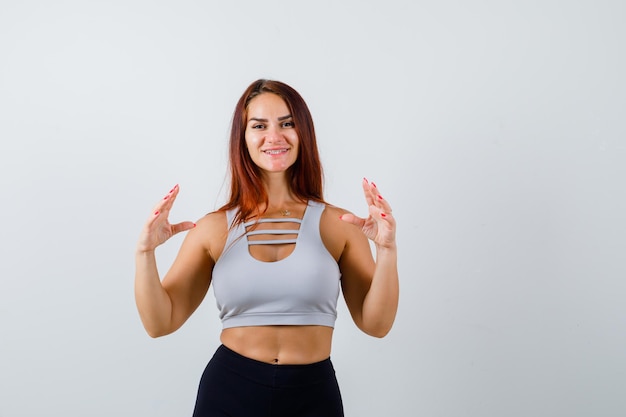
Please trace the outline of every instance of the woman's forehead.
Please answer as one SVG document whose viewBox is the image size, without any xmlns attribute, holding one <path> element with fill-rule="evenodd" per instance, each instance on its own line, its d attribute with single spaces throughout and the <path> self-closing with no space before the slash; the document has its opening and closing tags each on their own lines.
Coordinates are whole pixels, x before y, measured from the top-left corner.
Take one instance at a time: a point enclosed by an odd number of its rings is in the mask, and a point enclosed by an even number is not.
<svg viewBox="0 0 626 417">
<path fill-rule="evenodd" d="M 252 99 L 248 105 L 247 112 L 247 119 L 249 120 L 253 119 L 283 118 L 290 115 L 289 107 L 283 98 L 273 93 L 262 93 Z"/>
</svg>

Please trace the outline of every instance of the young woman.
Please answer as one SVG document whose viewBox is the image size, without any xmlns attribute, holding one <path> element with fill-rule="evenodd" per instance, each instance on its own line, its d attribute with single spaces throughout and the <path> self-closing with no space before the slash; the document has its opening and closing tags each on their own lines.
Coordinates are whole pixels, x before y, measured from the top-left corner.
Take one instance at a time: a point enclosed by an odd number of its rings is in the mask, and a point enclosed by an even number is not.
<svg viewBox="0 0 626 417">
<path fill-rule="evenodd" d="M 177 185 L 156 205 L 143 228 L 137 245 L 135 291 L 137 307 L 146 331 L 153 337 L 166 335 L 178 329 L 200 305 L 212 282 L 223 326 L 220 346 L 207 366 L 200 382 L 194 416 L 290 416 L 344 416 L 341 398 L 330 357 L 338 294 L 341 290 L 355 324 L 368 335 L 383 337 L 390 331 L 397 311 L 399 291 L 395 234 L 396 225 L 390 205 L 381 195 L 376 185 L 364 179 L 362 185 L 369 213 L 365 219 L 324 202 L 322 190 L 322 172 L 311 115 L 302 97 L 290 86 L 276 81 L 258 80 L 247 88 L 235 108 L 230 139 L 230 200 L 220 209 L 203 217 L 197 222 L 169 223 L 168 216 L 179 190 Z M 161 282 L 156 266 L 155 249 L 174 234 L 189 231 L 172 266 Z M 376 244 L 376 261 L 372 255 L 368 238 Z"/>
</svg>

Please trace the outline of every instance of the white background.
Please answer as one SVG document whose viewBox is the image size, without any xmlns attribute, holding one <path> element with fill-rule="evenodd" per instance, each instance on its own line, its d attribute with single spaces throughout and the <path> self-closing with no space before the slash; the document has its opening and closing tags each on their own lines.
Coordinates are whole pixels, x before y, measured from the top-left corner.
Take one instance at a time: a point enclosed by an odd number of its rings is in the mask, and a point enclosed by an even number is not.
<svg viewBox="0 0 626 417">
<path fill-rule="evenodd" d="M 286 81 L 304 95 L 315 119 L 326 178 L 326 200 L 360 214 L 366 213 L 359 182 L 364 176 L 376 182 L 397 216 L 402 295 L 396 326 L 385 340 L 373 339 L 357 331 L 341 301 L 333 354 L 348 416 L 622 416 L 626 414 L 626 121 L 626 3 L 620 0 L 528 1 L 212 1 L 1 1 L 0 8 L 0 212 L 2 223 L 0 246 L 0 416 L 190 416 L 201 372 L 217 345 L 220 326 L 212 293 L 181 330 L 165 338 L 150 340 L 140 324 L 133 300 L 133 250 L 139 231 L 154 204 L 178 182 L 182 189 L 171 220 L 195 220 L 224 203 L 228 128 L 236 100 L 251 81 L 263 77 Z M 159 266 L 164 273 L 180 245 L 182 235 L 158 250 Z"/>
</svg>

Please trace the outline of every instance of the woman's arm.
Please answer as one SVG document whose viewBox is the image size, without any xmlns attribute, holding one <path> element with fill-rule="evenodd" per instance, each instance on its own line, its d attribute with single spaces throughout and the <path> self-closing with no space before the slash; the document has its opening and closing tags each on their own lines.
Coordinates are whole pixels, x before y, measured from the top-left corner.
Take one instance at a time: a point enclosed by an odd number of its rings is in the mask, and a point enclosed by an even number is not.
<svg viewBox="0 0 626 417">
<path fill-rule="evenodd" d="M 168 222 L 168 216 L 179 189 L 177 185 L 154 209 L 151 216 L 144 226 L 138 242 L 135 257 L 136 262 L 135 285 L 135 298 L 139 314 L 146 330 L 150 336 L 157 337 L 171 333 L 180 327 L 200 304 L 206 293 L 210 284 L 213 262 L 207 242 L 208 230 L 216 219 L 208 219 L 211 215 L 207 216 L 199 221 L 197 227 L 191 221 L 172 225 Z M 154 249 L 175 234 L 190 229 L 175 260 L 162 282 L 159 277 Z"/>
<path fill-rule="evenodd" d="M 396 225 L 389 204 L 380 194 L 376 186 L 364 179 L 363 186 L 365 197 L 369 207 L 369 215 L 367 219 L 360 218 L 349 213 L 342 215 L 340 219 L 349 224 L 345 232 L 347 237 L 345 247 L 339 260 L 339 265 L 342 272 L 342 289 L 346 303 L 357 326 L 367 334 L 377 337 L 384 337 L 391 329 L 397 312 L 399 295 L 399 284 L 397 264 L 397 250 L 395 236 Z M 376 249 L 376 261 L 373 260 L 368 239 L 374 242 Z"/>
</svg>

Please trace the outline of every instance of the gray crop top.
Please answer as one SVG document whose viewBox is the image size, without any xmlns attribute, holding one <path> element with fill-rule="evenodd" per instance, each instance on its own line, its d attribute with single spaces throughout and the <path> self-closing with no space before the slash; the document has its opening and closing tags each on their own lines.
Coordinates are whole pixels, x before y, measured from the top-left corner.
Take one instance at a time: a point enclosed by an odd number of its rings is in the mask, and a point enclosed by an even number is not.
<svg viewBox="0 0 626 417">
<path fill-rule="evenodd" d="M 334 327 L 337 314 L 336 309 L 340 286 L 340 272 L 337 263 L 323 244 L 320 233 L 320 219 L 326 205 L 316 202 L 309 202 L 302 219 L 287 218 L 283 219 L 260 219 L 265 223 L 287 222 L 300 224 L 299 230 L 261 230 L 246 232 L 246 227 L 255 222 L 238 225 L 229 231 L 224 251 L 214 266 L 212 278 L 214 292 L 223 328 L 268 325 L 318 325 Z M 274 262 L 264 262 L 256 259 L 249 252 L 249 244 L 267 244 L 296 243 L 293 252 L 284 259 Z M 267 240 L 248 240 L 256 234 L 271 235 L 289 234 L 296 235 L 295 239 Z M 236 211 L 227 211 L 228 225 L 232 223 Z"/>
</svg>

